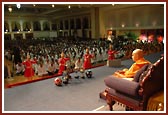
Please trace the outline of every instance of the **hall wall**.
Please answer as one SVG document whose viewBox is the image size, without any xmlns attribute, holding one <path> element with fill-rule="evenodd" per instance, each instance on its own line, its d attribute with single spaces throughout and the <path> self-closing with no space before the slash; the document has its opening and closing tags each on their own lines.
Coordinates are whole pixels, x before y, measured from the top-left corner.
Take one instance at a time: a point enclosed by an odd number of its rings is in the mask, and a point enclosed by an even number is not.
<svg viewBox="0 0 168 115">
<path fill-rule="evenodd" d="M 139 31 L 142 29 L 163 29 L 164 27 L 164 9 L 163 5 L 160 5 L 150 4 L 148 5 L 141 5 L 135 6 L 128 8 L 117 9 L 112 9 L 112 7 L 100 8 L 100 13 L 101 13 L 99 18 L 101 18 L 100 22 L 100 35 L 103 36 L 107 33 L 107 30 L 116 30 L 118 34 L 122 33 L 119 31 L 131 30 L 135 31 L 138 33 L 137 31 L 141 32 Z"/>
<path fill-rule="evenodd" d="M 136 32 L 134 33 L 139 34 L 140 34 L 141 30 L 144 29 L 164 29 L 164 8 L 163 4 L 159 4 L 140 5 L 136 4 L 126 8 L 116 9 L 113 7 L 117 7 L 117 3 L 116 5 L 107 7 L 95 8 L 90 9 L 88 12 L 80 13 L 74 16 L 65 16 L 58 19 L 52 20 L 47 18 L 43 18 L 27 17 L 22 18 L 22 17 L 17 18 L 11 17 L 5 17 L 4 20 L 5 25 L 7 25 L 7 29 L 9 30 L 4 33 L 8 35 L 11 34 L 11 39 L 15 39 L 14 36 L 15 33 L 23 34 L 23 39 L 26 39 L 25 34 L 30 32 L 33 36 L 33 38 L 50 37 L 56 37 L 60 36 L 60 34 L 63 36 L 67 35 L 70 36 L 74 36 L 75 32 L 75 36 L 96 39 L 101 38 L 107 36 L 107 31 L 110 30 L 115 30 L 116 32 L 116 36 L 121 35 L 126 31 Z M 60 27 L 60 21 L 63 21 L 63 25 L 66 20 L 68 20 L 70 27 L 70 20 L 74 20 L 75 27 L 76 25 L 76 21 L 78 18 L 81 22 L 81 28 L 77 29 L 65 29 L 61 30 Z M 82 25 L 83 21 L 83 19 L 87 17 L 88 21 L 88 28 L 84 29 Z M 39 31 L 34 31 L 35 27 L 34 29 L 33 23 L 36 21 L 39 23 L 40 29 Z M 28 23 L 28 27 L 31 28 L 31 31 L 24 31 L 24 28 L 25 22 Z M 19 30 L 21 31 L 12 31 L 13 27 L 14 28 L 15 24 L 17 25 Z M 45 26 L 44 27 L 45 22 L 49 26 L 49 30 L 43 30 Z M 54 30 L 51 28 L 52 24 L 56 24 L 56 29 Z"/>
</svg>

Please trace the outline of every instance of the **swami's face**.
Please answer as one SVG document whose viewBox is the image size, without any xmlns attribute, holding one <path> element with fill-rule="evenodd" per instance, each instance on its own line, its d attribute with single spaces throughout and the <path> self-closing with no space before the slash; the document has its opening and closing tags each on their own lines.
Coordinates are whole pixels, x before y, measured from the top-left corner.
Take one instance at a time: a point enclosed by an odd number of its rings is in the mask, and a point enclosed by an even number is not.
<svg viewBox="0 0 168 115">
<path fill-rule="evenodd" d="M 136 62 L 138 59 L 139 61 L 139 52 L 137 51 L 133 51 L 132 56 L 132 60 Z"/>
</svg>

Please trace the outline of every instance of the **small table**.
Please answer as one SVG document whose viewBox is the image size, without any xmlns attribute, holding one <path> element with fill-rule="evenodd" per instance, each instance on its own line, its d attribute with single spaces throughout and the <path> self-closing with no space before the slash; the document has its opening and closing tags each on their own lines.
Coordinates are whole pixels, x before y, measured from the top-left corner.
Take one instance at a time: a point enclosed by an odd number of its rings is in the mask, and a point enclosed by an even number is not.
<svg viewBox="0 0 168 115">
<path fill-rule="evenodd" d="M 120 67 L 121 65 L 121 59 L 114 59 L 112 60 L 107 60 L 107 66 L 112 67 Z"/>
</svg>

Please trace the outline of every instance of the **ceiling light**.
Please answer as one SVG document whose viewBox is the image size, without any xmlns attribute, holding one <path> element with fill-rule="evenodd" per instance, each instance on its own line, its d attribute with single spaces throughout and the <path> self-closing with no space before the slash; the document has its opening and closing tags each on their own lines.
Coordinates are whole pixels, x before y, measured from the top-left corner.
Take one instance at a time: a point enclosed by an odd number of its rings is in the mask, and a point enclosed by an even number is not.
<svg viewBox="0 0 168 115">
<path fill-rule="evenodd" d="M 9 12 L 12 12 L 12 8 L 10 6 L 8 9 Z"/>
<path fill-rule="evenodd" d="M 78 7 L 81 8 L 81 5 L 79 3 Z"/>
<path fill-rule="evenodd" d="M 16 4 L 17 8 L 20 9 L 21 7 L 21 5 L 20 4 Z"/>
<path fill-rule="evenodd" d="M 52 5 L 53 9 L 55 6 L 53 3 Z"/>
<path fill-rule="evenodd" d="M 139 27 L 139 23 L 135 23 L 137 24 L 134 26 Z"/>
<path fill-rule="evenodd" d="M 115 4 L 112 4 L 113 7 Z"/>
<path fill-rule="evenodd" d="M 68 8 L 70 9 L 71 7 L 69 4 Z"/>
<path fill-rule="evenodd" d="M 33 4 L 34 7 L 37 5 Z"/>
</svg>

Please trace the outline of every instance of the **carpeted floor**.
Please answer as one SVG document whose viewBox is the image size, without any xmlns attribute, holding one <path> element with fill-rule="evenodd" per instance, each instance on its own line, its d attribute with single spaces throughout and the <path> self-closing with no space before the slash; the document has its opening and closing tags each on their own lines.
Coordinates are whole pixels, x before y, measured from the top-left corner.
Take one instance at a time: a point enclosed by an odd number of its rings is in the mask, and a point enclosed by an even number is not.
<svg viewBox="0 0 168 115">
<path fill-rule="evenodd" d="M 122 67 L 117 68 L 104 66 L 92 69 L 91 69 L 93 73 L 93 78 L 78 79 L 72 78 L 68 85 L 64 85 L 60 87 L 56 86 L 54 83 L 54 78 L 44 80 L 27 84 L 11 88 L 5 89 L 4 90 L 4 97 L 3 101 L 4 107 L 4 111 L 16 111 L 14 112 L 20 111 L 24 112 L 25 111 L 56 111 L 54 112 L 63 111 L 94 111 L 92 110 L 101 111 L 106 111 L 108 110 L 105 101 L 99 98 L 99 93 L 105 89 L 106 88 L 104 84 L 104 78 L 113 73 L 117 70 L 125 68 L 129 68 L 132 64 L 134 62 L 130 59 L 131 60 L 126 60 L 122 61 Z M 161 53 L 151 54 L 151 55 L 144 57 L 153 63 L 158 60 L 163 52 L 159 52 Z M 115 106 L 114 110 L 119 111 L 124 111 L 123 107 L 119 105 L 115 105 Z M 74 76 L 74 73 L 71 73 L 72 77 Z M 96 108 L 101 108 L 99 109 Z"/>
</svg>

